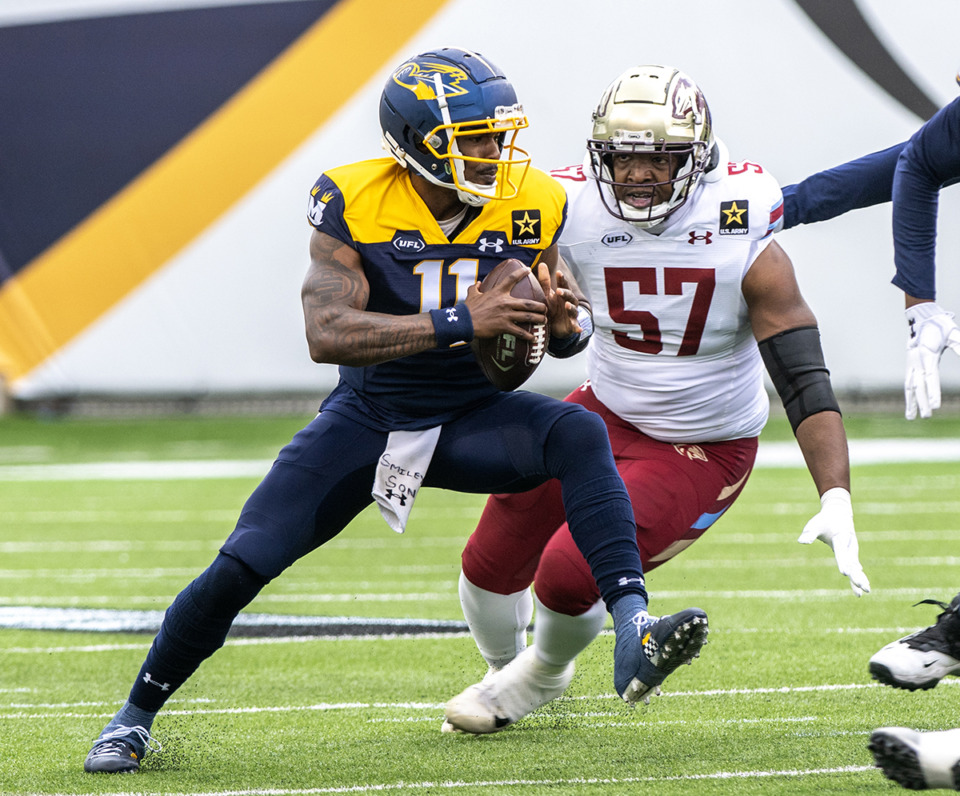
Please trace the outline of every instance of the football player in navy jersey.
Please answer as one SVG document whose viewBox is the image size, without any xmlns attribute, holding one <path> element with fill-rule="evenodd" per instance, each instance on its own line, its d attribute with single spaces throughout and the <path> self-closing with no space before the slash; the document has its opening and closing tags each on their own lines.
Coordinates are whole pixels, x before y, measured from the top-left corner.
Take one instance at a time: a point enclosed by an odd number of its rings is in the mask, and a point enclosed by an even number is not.
<svg viewBox="0 0 960 796">
<path fill-rule="evenodd" d="M 948 347 L 960 355 L 960 332 L 952 314 L 936 304 L 936 237 L 939 190 L 960 180 L 960 99 L 956 99 L 932 116 L 907 142 L 898 158 L 892 187 L 894 243 L 896 272 L 894 283 L 904 291 L 909 333 L 905 390 L 907 418 L 927 417 L 941 405 L 939 360 Z M 960 676 L 960 593 L 948 604 L 930 600 L 944 608 L 934 625 L 886 645 L 871 658 L 868 666 L 874 678 L 888 685 L 911 690 L 933 688 L 945 675 Z M 869 746 L 877 765 L 889 779 L 913 790 L 945 788 L 960 791 L 960 728 L 922 733 L 903 727 L 883 727 L 872 732 Z"/>
<path fill-rule="evenodd" d="M 784 228 L 830 219 L 847 211 L 889 201 L 893 202 L 893 238 L 896 273 L 892 282 L 904 292 L 908 330 L 905 387 L 906 419 L 927 418 L 942 404 L 938 362 L 948 347 L 960 355 L 960 330 L 950 313 L 936 304 L 936 236 L 939 190 L 960 181 L 960 97 L 939 111 L 907 141 L 824 171 L 784 188 Z"/>
<path fill-rule="evenodd" d="M 468 343 L 505 332 L 533 339 L 519 323 L 550 323 L 552 353 L 563 356 L 583 348 L 588 315 L 566 277 L 556 244 L 566 216 L 565 191 L 549 176 L 532 168 L 514 139 L 527 122 L 511 83 L 495 65 L 477 53 L 449 47 L 412 57 L 392 72 L 381 95 L 380 120 L 385 147 L 392 156 L 333 169 L 320 176 L 309 196 L 310 264 L 301 293 L 311 358 L 340 365 L 340 381 L 315 418 L 283 450 L 241 511 L 238 523 L 211 565 L 173 600 L 123 707 L 101 732 L 83 764 L 87 772 L 136 772 L 145 751 L 157 747 L 150 733 L 157 712 L 204 660 L 220 648 L 235 617 L 265 586 L 295 561 L 333 538 L 374 499 L 391 528 L 402 531 L 418 489 L 427 486 L 479 493 L 521 491 L 558 478 L 572 533 L 598 584 L 617 631 L 613 684 L 628 701 L 658 684 L 671 671 L 658 668 L 646 640 L 677 650 L 676 658 L 693 657 L 705 640 L 707 616 L 696 608 L 658 619 L 650 619 L 630 500 L 615 466 L 603 421 L 584 408 L 529 392 L 500 392 L 483 376 Z M 510 290 L 525 272 L 481 293 L 476 284 L 506 257 L 537 267 L 546 302 L 512 299 Z"/>
<path fill-rule="evenodd" d="M 893 201 L 893 238 L 896 273 L 892 283 L 904 291 L 908 329 L 905 389 L 906 419 L 927 418 L 942 404 L 938 362 L 948 347 L 960 355 L 960 332 L 952 314 L 941 307 L 936 300 L 936 237 L 939 191 L 960 181 L 960 99 L 955 99 L 935 114 L 908 141 L 824 171 L 784 188 L 784 227 L 826 220 L 857 208 Z M 934 688 L 943 677 L 960 675 L 960 593 L 949 604 L 927 599 L 943 609 L 934 624 L 886 645 L 869 660 L 869 670 L 874 679 L 891 686 L 912 691 Z M 923 732 L 904 727 L 883 727 L 872 732 L 869 745 L 876 764 L 890 780 L 912 790 L 945 788 L 960 791 L 960 728 Z"/>
<path fill-rule="evenodd" d="M 907 420 L 928 417 L 942 404 L 938 362 L 948 347 L 960 355 L 960 332 L 952 314 L 936 303 L 936 236 L 939 190 L 960 180 L 960 99 L 956 99 L 937 112 L 907 142 L 830 169 L 785 188 L 785 225 L 821 221 L 859 207 L 893 201 L 893 238 L 896 274 L 892 282 L 904 292 L 908 331 L 905 394 Z M 886 645 L 869 660 L 870 674 L 881 683 L 910 691 L 933 688 L 943 677 L 960 675 L 960 593 L 948 604 L 928 599 L 943 609 L 935 624 Z M 877 765 L 888 778 L 912 790 L 945 788 L 960 791 L 960 728 L 922 733 L 903 727 L 883 727 L 872 732 L 869 746 Z"/>
</svg>

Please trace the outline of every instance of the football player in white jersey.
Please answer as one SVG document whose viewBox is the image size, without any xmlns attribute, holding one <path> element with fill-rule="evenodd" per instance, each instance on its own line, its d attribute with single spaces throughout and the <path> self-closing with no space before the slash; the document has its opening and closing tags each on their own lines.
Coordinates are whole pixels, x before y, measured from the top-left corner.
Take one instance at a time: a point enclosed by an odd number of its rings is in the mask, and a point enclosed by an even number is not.
<svg viewBox="0 0 960 796">
<path fill-rule="evenodd" d="M 631 495 L 644 571 L 657 567 L 690 545 L 732 505 L 749 477 L 769 406 L 763 382 L 764 365 L 779 393 L 819 495 L 821 509 L 802 529 L 801 544 L 820 539 L 832 547 L 839 568 L 859 597 L 870 585 L 860 564 L 852 511 L 846 435 L 824 362 L 815 317 L 800 293 L 790 260 L 772 236 L 781 224 L 783 201 L 778 183 L 756 163 L 728 163 L 727 151 L 713 131 L 709 108 L 700 89 L 688 76 L 669 66 L 640 66 L 622 73 L 604 92 L 596 109 L 584 165 L 553 173 L 568 190 L 569 214 L 559 247 L 592 305 L 594 335 L 587 350 L 588 381 L 566 398 L 598 413 L 606 422 L 618 468 Z M 605 611 L 594 581 L 567 528 L 558 482 L 551 481 L 528 493 L 490 496 L 479 524 L 463 552 L 460 595 L 467 622 L 489 669 L 486 676 L 446 704 L 444 729 L 478 733 L 496 732 L 560 695 L 571 681 L 575 658 L 603 628 Z M 651 658 L 667 674 L 697 654 L 665 643 Z M 526 630 L 536 603 L 534 645 L 526 648 Z M 633 683 L 645 701 L 660 689 Z"/>
</svg>

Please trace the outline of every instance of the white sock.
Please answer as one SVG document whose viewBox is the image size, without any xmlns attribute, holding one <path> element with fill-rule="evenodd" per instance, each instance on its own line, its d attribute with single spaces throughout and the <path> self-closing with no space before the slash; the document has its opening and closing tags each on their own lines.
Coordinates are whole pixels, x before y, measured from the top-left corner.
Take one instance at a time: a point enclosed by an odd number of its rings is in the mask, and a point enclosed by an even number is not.
<svg viewBox="0 0 960 796">
<path fill-rule="evenodd" d="M 503 595 L 488 591 L 472 584 L 461 571 L 459 582 L 459 593 L 461 605 L 467 624 L 480 652 L 490 667 L 501 669 L 527 647 L 527 630 L 533 614 L 533 604 L 530 588 L 507 595 Z"/>
<path fill-rule="evenodd" d="M 553 611 L 542 604 L 539 599 L 535 599 L 536 609 L 536 620 L 534 626 L 534 645 L 541 662 L 563 669 L 578 656 L 603 629 L 607 614 L 605 605 L 601 599 L 584 613 L 577 616 L 571 616 Z"/>
</svg>

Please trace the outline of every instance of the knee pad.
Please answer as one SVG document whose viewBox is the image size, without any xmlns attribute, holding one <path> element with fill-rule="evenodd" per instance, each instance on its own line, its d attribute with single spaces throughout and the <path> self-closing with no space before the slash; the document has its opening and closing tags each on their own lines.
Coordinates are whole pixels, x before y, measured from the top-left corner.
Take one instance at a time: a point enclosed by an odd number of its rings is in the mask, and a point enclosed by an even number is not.
<svg viewBox="0 0 960 796">
<path fill-rule="evenodd" d="M 190 594 L 195 604 L 202 607 L 203 612 L 212 618 L 227 617 L 232 618 L 253 600 L 267 582 L 241 561 L 221 552 L 214 561 L 191 585 Z"/>
</svg>

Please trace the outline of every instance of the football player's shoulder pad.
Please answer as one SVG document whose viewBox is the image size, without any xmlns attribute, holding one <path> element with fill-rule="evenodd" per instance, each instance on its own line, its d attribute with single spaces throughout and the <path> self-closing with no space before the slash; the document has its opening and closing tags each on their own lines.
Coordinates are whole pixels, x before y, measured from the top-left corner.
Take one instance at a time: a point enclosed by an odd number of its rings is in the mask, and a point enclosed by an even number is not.
<svg viewBox="0 0 960 796">
<path fill-rule="evenodd" d="M 393 159 L 384 157 L 370 160 L 361 161 L 329 169 L 323 174 L 332 181 L 343 195 L 348 205 L 353 198 L 364 195 L 368 191 L 376 191 L 385 184 L 394 180 L 403 170 Z"/>
<path fill-rule="evenodd" d="M 761 239 L 779 230 L 782 223 L 783 198 L 779 182 L 760 165 L 752 162 L 730 162 L 728 166 L 728 173 L 723 179 L 705 185 L 711 201 L 719 204 L 721 213 L 721 234 L 738 226 L 738 222 L 747 221 L 747 230 L 743 234 L 744 239 L 752 240 Z"/>
<path fill-rule="evenodd" d="M 722 186 L 725 191 L 731 194 L 749 192 L 751 197 L 757 201 L 768 201 L 773 205 L 782 198 L 780 185 L 776 178 L 761 165 L 749 161 L 729 163 L 726 178 L 716 184 Z"/>
</svg>

